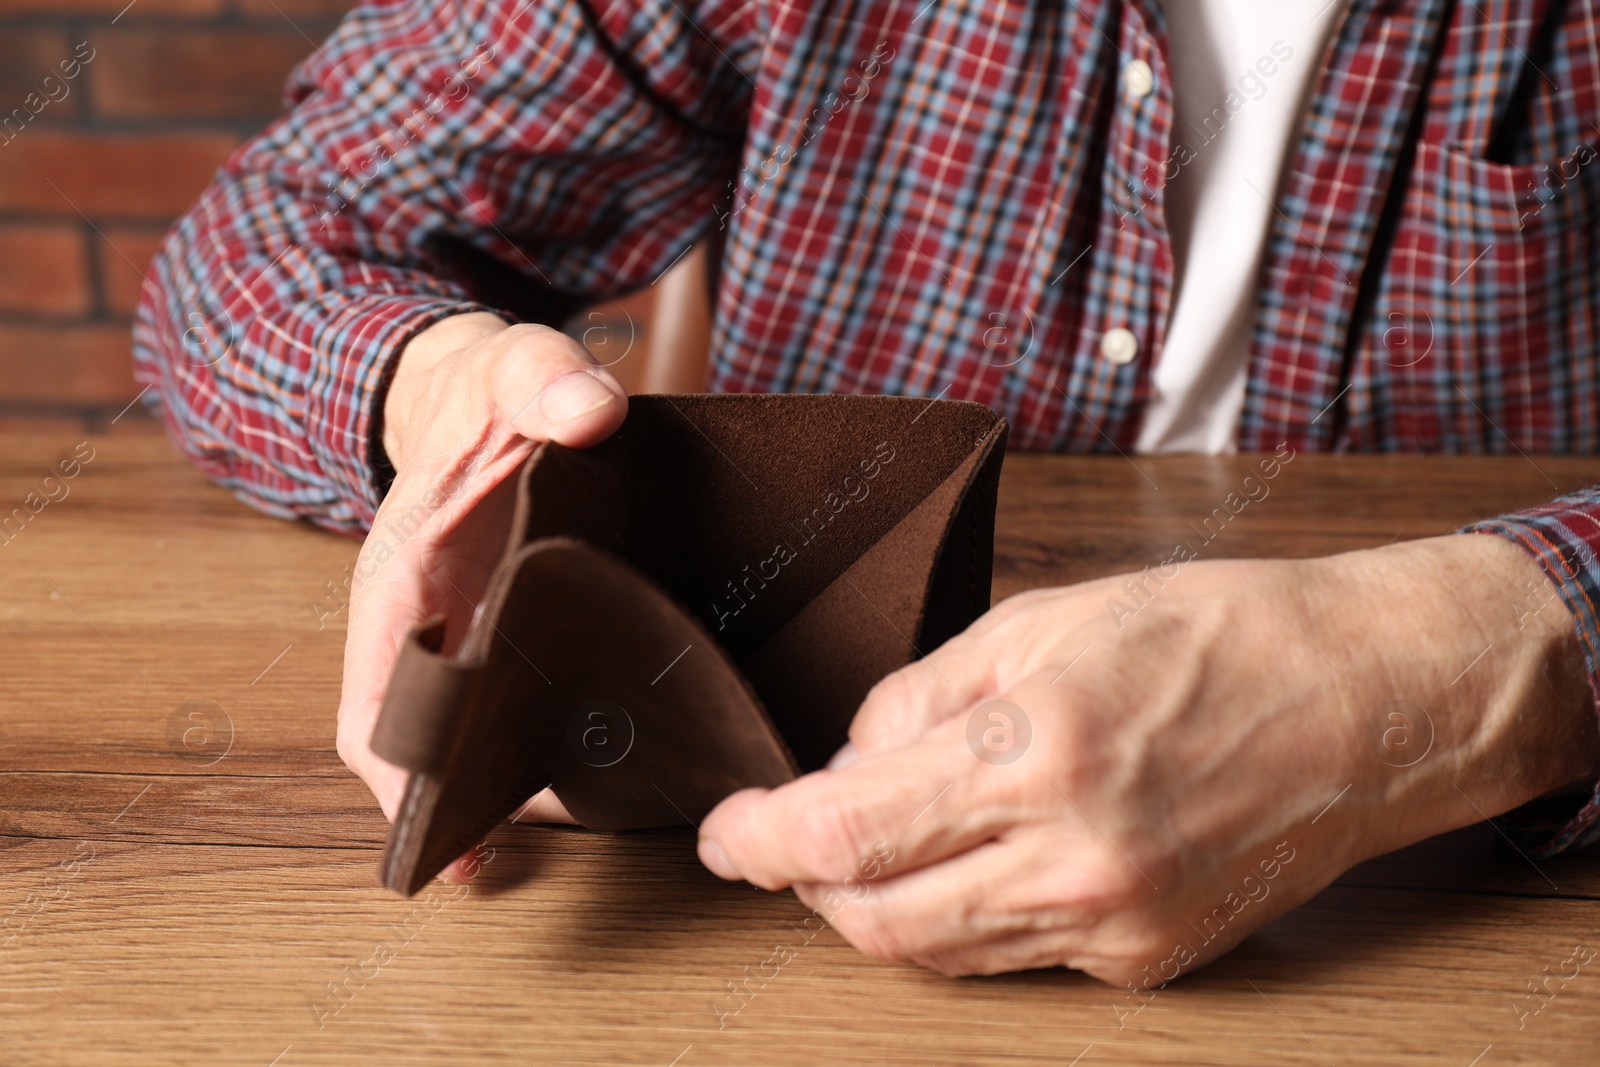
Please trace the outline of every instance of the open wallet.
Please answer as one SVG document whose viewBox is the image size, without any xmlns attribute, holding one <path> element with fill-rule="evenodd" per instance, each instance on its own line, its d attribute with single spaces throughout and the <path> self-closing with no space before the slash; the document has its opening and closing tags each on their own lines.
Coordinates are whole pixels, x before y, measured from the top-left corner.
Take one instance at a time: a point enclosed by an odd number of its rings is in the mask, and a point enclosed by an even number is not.
<svg viewBox="0 0 1600 1067">
<path fill-rule="evenodd" d="M 520 470 L 510 543 L 457 650 L 444 650 L 445 620 L 436 616 L 409 634 L 400 652 L 371 741 L 373 752 L 412 773 L 381 861 L 381 883 L 409 896 L 546 786 L 586 828 L 611 831 L 695 823 L 724 797 L 744 787 L 774 787 L 824 765 L 844 742 L 854 713 L 875 682 L 962 631 L 989 607 L 996 491 L 1007 433 L 1007 422 L 979 403 L 842 395 L 664 395 L 633 397 L 622 429 L 589 450 L 542 444 Z"/>
</svg>

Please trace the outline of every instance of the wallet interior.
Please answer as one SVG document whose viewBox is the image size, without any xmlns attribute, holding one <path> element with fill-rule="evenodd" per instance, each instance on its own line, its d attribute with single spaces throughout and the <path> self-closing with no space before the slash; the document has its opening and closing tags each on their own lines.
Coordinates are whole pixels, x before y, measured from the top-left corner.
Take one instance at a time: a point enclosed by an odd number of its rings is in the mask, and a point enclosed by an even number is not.
<svg viewBox="0 0 1600 1067">
<path fill-rule="evenodd" d="M 403 648 L 372 743 L 374 751 L 414 772 L 384 858 L 383 881 L 410 893 L 546 784 L 585 827 L 623 829 L 694 822 L 729 792 L 751 785 L 773 786 L 824 764 L 846 739 L 850 719 L 873 683 L 955 635 L 988 607 L 995 489 L 1007 425 L 981 404 L 854 396 L 688 395 L 634 397 L 623 429 L 591 450 L 542 445 L 523 468 L 510 544 L 458 654 L 441 656 L 442 623 L 421 628 Z"/>
</svg>

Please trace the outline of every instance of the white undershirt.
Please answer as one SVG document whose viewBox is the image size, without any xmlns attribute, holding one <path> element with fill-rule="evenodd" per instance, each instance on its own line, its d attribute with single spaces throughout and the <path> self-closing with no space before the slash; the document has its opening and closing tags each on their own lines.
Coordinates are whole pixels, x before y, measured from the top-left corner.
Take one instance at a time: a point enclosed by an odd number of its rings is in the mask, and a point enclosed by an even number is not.
<svg viewBox="0 0 1600 1067">
<path fill-rule="evenodd" d="M 1339 4 L 1321 0 L 1165 0 L 1175 118 L 1170 144 L 1174 164 L 1187 159 L 1166 183 L 1164 199 L 1175 261 L 1176 295 L 1160 359 L 1151 376 L 1152 394 L 1135 448 L 1140 452 L 1179 451 L 1217 453 L 1233 451 L 1244 392 L 1259 272 L 1280 175 L 1295 137 Z"/>
</svg>

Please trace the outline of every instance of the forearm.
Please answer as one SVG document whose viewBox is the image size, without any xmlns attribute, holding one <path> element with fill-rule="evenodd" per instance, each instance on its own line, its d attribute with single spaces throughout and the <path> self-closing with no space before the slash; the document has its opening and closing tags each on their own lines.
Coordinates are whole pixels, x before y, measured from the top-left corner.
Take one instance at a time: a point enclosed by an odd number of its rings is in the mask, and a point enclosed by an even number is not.
<svg viewBox="0 0 1600 1067">
<path fill-rule="evenodd" d="M 171 236 L 150 272 L 135 327 L 135 375 L 161 407 L 172 439 L 196 466 L 251 505 L 277 515 L 308 518 L 334 529 L 356 534 L 368 526 L 382 494 L 371 473 L 372 416 L 394 352 L 414 333 L 438 319 L 478 309 L 463 292 L 420 278 L 389 293 L 339 289 L 287 298 L 265 265 L 278 258 L 280 271 L 295 255 L 262 247 L 246 254 L 214 228 Z M 234 247 L 226 262 L 200 249 Z"/>
<path fill-rule="evenodd" d="M 356 8 L 290 82 L 291 113 L 233 155 L 202 199 L 174 228 L 150 271 L 135 330 L 136 373 L 162 403 L 173 437 L 199 467 L 256 506 L 356 533 L 371 523 L 386 480 L 374 474 L 380 404 L 395 358 L 416 335 L 446 316 L 504 311 L 475 301 L 474 283 L 444 259 L 441 245 L 462 244 L 541 285 L 581 300 L 647 285 L 713 222 L 712 205 L 742 143 L 750 81 L 722 57 L 759 54 L 755 9 L 708 0 L 695 6 L 699 25 L 669 0 L 587 7 L 564 0 L 489 0 L 465 27 L 442 0 L 420 0 L 400 11 L 381 5 Z M 628 63 L 629 50 L 648 37 L 650 63 Z"/>
<path fill-rule="evenodd" d="M 1351 654 L 1342 664 L 1362 691 L 1355 733 L 1372 739 L 1373 760 L 1357 794 L 1385 807 L 1391 817 L 1378 821 L 1387 834 L 1371 842 L 1377 852 L 1503 813 L 1559 787 L 1594 778 L 1600 758 L 1595 702 L 1572 619 L 1536 563 L 1519 549 L 1498 537 L 1451 535 L 1318 561 L 1313 569 L 1338 571 L 1338 579 L 1311 583 L 1320 601 L 1307 607 L 1324 617 Z M 1544 610 L 1526 611 L 1530 579 L 1546 596 Z M 1327 654 L 1340 663 L 1336 647 Z"/>
<path fill-rule="evenodd" d="M 337 107 L 358 116 L 370 109 L 353 89 L 338 103 L 301 83 L 302 107 L 239 150 L 164 241 L 147 275 L 135 324 L 135 374 L 162 403 L 170 434 L 196 465 L 252 505 L 275 514 L 304 517 L 353 534 L 369 525 L 381 494 L 371 475 L 372 414 L 394 355 L 413 334 L 441 318 L 483 308 L 465 286 L 445 276 L 423 251 L 426 235 L 447 227 L 457 213 L 444 203 L 405 197 L 392 181 L 398 165 L 389 162 L 375 174 L 362 166 L 367 151 L 381 154 L 396 135 L 375 117 L 349 118 L 347 124 L 367 150 L 351 159 L 323 138 L 317 117 Z M 328 46 L 333 65 L 356 63 L 362 50 L 348 23 Z M 446 44 L 418 45 L 434 65 L 456 66 Z M 387 223 L 405 217 L 409 229 L 397 233 Z M 302 79 L 316 79 L 317 71 L 302 69 Z"/>
</svg>

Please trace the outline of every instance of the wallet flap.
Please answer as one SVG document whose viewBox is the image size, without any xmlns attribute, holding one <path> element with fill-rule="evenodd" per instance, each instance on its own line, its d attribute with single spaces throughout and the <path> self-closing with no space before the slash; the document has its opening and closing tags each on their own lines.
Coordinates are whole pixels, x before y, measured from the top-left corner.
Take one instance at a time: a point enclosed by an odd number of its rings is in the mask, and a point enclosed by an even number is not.
<svg viewBox="0 0 1600 1067">
<path fill-rule="evenodd" d="M 738 670 L 702 628 L 643 575 L 603 551 L 570 539 L 552 537 L 522 548 L 485 603 L 485 617 L 499 622 L 474 632 L 454 669 L 463 680 L 452 710 L 453 737 L 429 766 L 416 766 L 383 862 L 383 883 L 409 895 L 547 784 L 552 786 L 578 822 L 596 829 L 634 828 L 694 822 L 723 797 L 746 785 L 780 785 L 796 773 L 792 758 Z M 374 739 L 416 737 L 437 718 L 436 710 L 397 690 L 416 673 L 396 674 Z M 421 630 L 408 640 L 401 661 L 426 663 Z M 506 602 L 539 605 L 539 611 L 504 612 Z"/>
<path fill-rule="evenodd" d="M 472 676 L 470 668 L 439 654 L 445 637 L 446 619 L 436 616 L 422 624 L 401 647 L 369 745 L 373 752 L 387 761 L 414 772 L 436 772 L 442 765 L 449 750 L 454 720 Z"/>
</svg>

